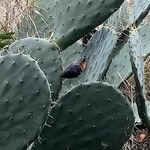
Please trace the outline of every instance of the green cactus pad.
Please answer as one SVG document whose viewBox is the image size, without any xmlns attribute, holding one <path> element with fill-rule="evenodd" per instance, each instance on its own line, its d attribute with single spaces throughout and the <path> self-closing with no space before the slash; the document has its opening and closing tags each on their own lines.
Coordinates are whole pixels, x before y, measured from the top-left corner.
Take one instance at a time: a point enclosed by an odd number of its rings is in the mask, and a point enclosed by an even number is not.
<svg viewBox="0 0 150 150">
<path fill-rule="evenodd" d="M 129 50 L 130 52 L 129 43 L 127 42 L 118 53 L 114 58 L 113 60 L 112 58 L 112 63 L 110 65 L 105 77 L 105 81 L 116 87 L 120 86 L 121 83 L 131 75 L 132 71 L 130 59 Z"/>
<path fill-rule="evenodd" d="M 112 15 L 108 18 L 104 24 L 104 25 L 114 29 L 118 32 L 121 32 L 129 27 L 130 23 L 129 25 L 129 2 L 125 1 L 124 1 L 120 8 Z"/>
<path fill-rule="evenodd" d="M 108 70 L 106 75 L 105 80 L 106 81 L 116 87 L 120 86 L 120 85 L 124 80 L 130 76 L 132 72 L 132 68 L 131 65 L 129 52 L 130 52 L 129 42 L 127 42 L 113 59 L 111 64 Z M 149 50 L 150 44 L 150 42 L 148 42 L 150 38 L 150 24 L 145 24 L 145 25 L 138 28 L 139 35 L 143 45 L 142 53 L 142 57 L 148 57 L 146 56 L 150 54 L 150 48 Z"/>
<path fill-rule="evenodd" d="M 114 29 L 119 32 L 121 32 L 125 30 L 132 25 L 137 22 L 141 22 L 143 20 L 143 16 L 145 16 L 145 13 L 143 13 L 149 6 L 150 8 L 149 4 L 150 6 L 150 1 L 146 0 L 132 0 L 132 2 L 124 1 L 124 2 L 121 6 L 119 10 L 118 10 L 112 15 L 111 16 L 104 24 L 107 26 L 108 26 Z"/>
<path fill-rule="evenodd" d="M 137 32 L 134 28 L 131 32 L 130 30 L 130 41 L 129 39 L 130 47 L 130 59 L 132 67 L 133 73 L 134 71 L 135 76 L 137 76 L 137 79 L 142 88 L 141 91 L 143 94 L 143 98 L 145 95 L 145 87 L 144 72 L 144 58 L 143 51 L 144 47 L 143 45 L 140 37 L 138 31 Z"/>
<path fill-rule="evenodd" d="M 146 92 L 145 88 L 144 71 L 144 57 L 142 56 L 143 54 L 143 49 L 144 47 L 140 37 L 136 29 L 132 29 L 134 30 L 130 31 L 130 45 L 131 49 L 130 54 L 133 73 L 134 73 L 135 85 L 136 105 L 137 103 L 138 113 L 140 118 L 142 122 L 148 129 L 150 132 L 150 119 L 148 115 L 148 112 L 146 106 Z"/>
<path fill-rule="evenodd" d="M 79 1 L 73 0 L 58 0 L 56 4 L 54 16 L 54 26 L 55 30 L 53 38 L 57 43 L 60 47 L 62 49 L 64 49 L 72 44 L 85 35 L 91 30 L 102 23 L 112 15 L 120 6 L 123 2 L 124 0 L 77 0 Z"/>
<path fill-rule="evenodd" d="M 79 60 L 80 59 L 80 55 L 81 53 L 84 49 L 82 45 L 80 44 L 82 43 L 77 42 L 75 43 L 74 44 L 70 46 L 66 49 L 60 53 L 61 58 L 62 62 L 62 66 L 65 68 L 70 64 Z"/>
<path fill-rule="evenodd" d="M 148 26 L 150 25 L 146 25 L 145 24 L 146 21 L 143 21 L 150 9 L 150 1 L 145 0 L 141 1 L 140 0 L 136 0 L 129 4 L 128 12 L 124 11 L 125 14 L 124 15 L 122 11 L 125 9 L 119 9 L 121 10 L 115 13 L 110 17 L 106 23 L 107 26 L 111 26 L 112 29 L 114 25 L 115 30 L 122 30 L 123 34 L 122 36 L 126 38 L 123 40 L 119 40 L 117 44 L 116 50 L 117 52 L 114 59 L 113 59 L 107 72 L 106 73 L 105 81 L 106 81 L 113 85 L 114 86 L 118 87 L 126 78 L 130 76 L 132 71 L 131 66 L 129 52 L 130 51 L 129 44 L 127 41 L 130 28 L 128 28 L 132 25 L 138 27 L 140 23 L 145 25 L 144 26 L 143 27 L 138 29 L 138 32 L 140 32 L 140 37 L 142 37 L 142 42 L 144 43 L 145 47 L 142 52 L 146 54 L 149 49 L 147 49 L 148 46 L 149 48 L 149 44 L 147 42 L 147 38 L 149 37 L 149 33 Z M 125 20 L 127 21 L 123 22 L 122 20 L 124 19 L 123 16 L 126 16 Z M 122 6 L 122 8 L 125 7 L 125 2 Z M 122 26 L 119 26 L 120 23 L 122 22 Z M 119 25 L 118 26 L 119 27 L 115 27 L 115 25 Z M 117 18 L 115 21 L 114 22 L 114 18 Z M 127 13 L 129 13 L 129 17 L 128 15 Z M 117 19 L 120 18 L 123 18 L 121 19 Z"/>
<path fill-rule="evenodd" d="M 0 59 L 0 116 L 0 150 L 19 150 L 24 148 L 28 143 L 32 142 L 39 132 L 45 123 L 48 113 L 48 109 L 51 102 L 50 99 L 50 90 L 47 79 L 44 74 L 39 67 L 35 60 L 32 59 L 28 56 L 21 54 L 20 55 L 14 54 L 9 54 L 11 55 L 1 56 Z"/>
<path fill-rule="evenodd" d="M 134 113 L 135 119 L 135 123 L 141 123 L 141 118 L 140 120 L 139 116 L 136 103 L 133 103 L 133 104 L 132 108 Z M 150 118 L 150 102 L 148 101 L 146 101 L 146 105 L 149 118 Z"/>
<path fill-rule="evenodd" d="M 60 74 L 62 73 L 61 60 L 59 57 L 59 53 L 57 49 L 55 51 L 52 47 L 52 45 L 48 40 L 44 39 L 36 38 L 29 37 L 18 41 L 9 46 L 9 51 L 10 51 L 14 53 L 18 52 L 22 52 L 29 55 L 36 60 L 37 60 L 40 67 L 44 73 L 47 77 L 49 82 L 51 85 L 52 95 L 52 99 L 56 99 L 61 88 L 61 82 Z"/>
<path fill-rule="evenodd" d="M 45 126 L 42 131 L 40 136 L 41 138 L 41 145 L 37 140 L 34 145 L 33 150 L 49 150 L 53 149 L 62 150 L 104 150 L 102 149 L 109 150 L 120 150 L 125 142 L 127 141 L 131 134 L 134 124 L 134 118 L 132 110 L 126 100 L 127 100 L 119 91 L 115 89 L 111 86 L 107 84 L 99 82 L 91 82 L 87 83 L 81 84 L 70 91 L 59 100 L 57 105 L 52 109 L 50 113 L 51 117 L 47 123 L 50 126 Z"/>
<path fill-rule="evenodd" d="M 142 21 L 145 17 L 146 15 L 144 14 L 148 14 L 150 10 L 150 1 L 148 0 L 141 0 L 143 1 L 139 0 L 133 0 L 133 4 L 132 2 L 129 8 L 130 13 L 129 14 L 129 21 L 130 25 L 135 23 L 136 25 L 136 22 L 142 22 Z"/>
<path fill-rule="evenodd" d="M 85 57 L 87 62 L 87 68 L 84 73 L 80 76 L 80 81 L 82 81 L 87 82 L 92 80 L 93 81 L 97 81 L 102 79 L 103 78 L 103 74 L 105 70 L 108 66 L 110 60 L 111 62 L 111 58 L 118 39 L 117 33 L 113 30 L 109 28 L 105 27 L 104 27 L 94 35 L 89 43 L 86 48 L 81 55 L 81 57 Z"/>
</svg>

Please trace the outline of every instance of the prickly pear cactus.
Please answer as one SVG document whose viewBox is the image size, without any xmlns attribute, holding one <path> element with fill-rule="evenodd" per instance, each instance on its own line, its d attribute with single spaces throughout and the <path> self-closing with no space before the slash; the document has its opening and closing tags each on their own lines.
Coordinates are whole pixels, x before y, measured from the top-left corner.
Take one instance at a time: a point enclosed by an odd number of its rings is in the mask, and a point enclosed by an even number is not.
<svg viewBox="0 0 150 150">
<path fill-rule="evenodd" d="M 114 58 L 110 58 L 112 59 L 112 63 L 110 63 L 110 64 L 105 74 L 106 74 L 105 81 L 106 81 L 113 85 L 117 87 L 131 74 L 132 70 L 130 61 L 129 50 L 130 52 L 128 40 L 129 38 L 129 31 L 131 26 L 133 26 L 138 27 L 140 24 L 144 19 L 149 12 L 150 8 L 150 1 L 144 0 L 145 1 L 136 0 L 132 0 L 134 1 L 130 1 L 128 5 L 129 9 L 126 13 L 126 11 L 122 12 L 124 10 L 123 8 L 119 10 L 110 17 L 108 23 L 107 21 L 106 26 L 115 26 L 111 28 L 113 28 L 117 31 L 119 30 L 123 30 L 120 32 L 120 39 L 118 39 L 118 40 L 115 51 L 116 51 L 115 57 Z M 140 33 L 142 38 L 146 38 L 146 39 L 143 40 L 144 44 L 146 40 L 148 36 L 148 34 L 144 35 L 142 32 L 148 31 L 146 26 L 144 25 L 142 28 Z M 127 16 L 125 15 L 129 16 L 124 19 L 128 18 L 127 19 L 127 25 L 126 23 L 122 24 L 122 28 L 120 25 L 119 29 L 117 26 L 114 25 L 118 25 L 121 24 L 120 19 L 117 19 L 124 16 Z M 116 21 L 112 20 L 117 17 Z M 143 51 L 147 51 L 146 47 Z M 125 1 L 124 4 L 121 6 L 125 5 Z"/>
<path fill-rule="evenodd" d="M 45 123 L 48 113 L 48 108 L 51 102 L 50 95 L 50 90 L 48 82 L 44 74 L 39 67 L 35 60 L 32 59 L 28 56 L 21 54 L 20 55 L 16 54 L 9 54 L 11 55 L 1 56 L 0 59 L 0 73 L 1 71 L 0 78 L 0 149 L 3 150 L 19 150 L 25 148 L 27 144 L 33 141 L 38 134 Z"/>
<path fill-rule="evenodd" d="M 129 56 L 130 51 L 130 47 L 129 40 L 122 48 L 114 58 L 113 60 L 112 58 L 112 62 L 108 70 L 106 75 L 105 80 L 106 81 L 116 87 L 120 86 L 121 82 L 130 76 L 132 72 L 132 69 L 130 59 L 130 54 Z M 150 38 L 150 24 L 148 23 L 136 29 L 138 30 L 141 41 L 143 44 L 142 53 L 142 57 L 148 57 L 146 56 L 150 53 L 149 52 L 150 43 L 148 42 Z"/>
<path fill-rule="evenodd" d="M 42 37 L 47 37 L 51 40 L 30 37 L 18 41 L 9 46 L 9 49 L 1 52 L 0 65 L 0 150 L 15 150 L 25 149 L 27 144 L 31 144 L 35 140 L 34 146 L 29 149 L 36 150 L 104 150 L 120 150 L 129 138 L 132 132 L 134 125 L 134 116 L 131 108 L 126 99 L 118 90 L 107 84 L 99 81 L 106 81 L 117 87 L 135 69 L 136 73 L 142 73 L 141 75 L 136 76 L 141 80 L 137 86 L 140 90 L 136 94 L 144 97 L 142 83 L 143 73 L 142 67 L 138 68 L 138 58 L 135 59 L 136 64 L 133 69 L 130 60 L 130 46 L 129 31 L 133 25 L 137 27 L 145 17 L 150 9 L 150 0 L 134 0 L 130 1 L 124 0 L 56 0 L 35 0 L 37 7 L 27 14 L 28 21 L 22 20 L 18 30 L 21 37 L 31 36 Z M 141 28 L 138 28 L 139 36 L 143 45 L 143 49 L 142 53 L 149 54 L 149 29 L 150 25 L 145 25 Z M 96 27 L 103 23 L 99 29 L 84 48 L 79 45 L 76 41 L 85 36 Z M 148 114 L 145 110 L 142 112 L 141 106 L 145 108 L 144 104 L 139 102 L 138 109 L 140 117 Z M 54 101 L 49 110 L 49 117 L 47 118 L 48 107 L 51 102 L 50 96 Z M 136 45 L 134 50 L 139 49 L 139 45 Z M 60 56 L 65 61 L 61 62 Z M 67 69 L 62 70 L 62 66 Z M 9 54 L 10 55 L 2 56 L 2 55 Z M 64 84 L 62 85 L 62 79 Z"/>
<path fill-rule="evenodd" d="M 58 0 L 56 4 L 54 16 L 54 27 L 55 29 L 53 38 L 62 50 L 66 48 L 88 33 L 88 32 L 96 27 L 102 23 L 112 15 L 120 6 L 123 2 L 124 0 L 97 0 L 92 1 L 92 0 L 86 1 L 88 0 L 77 0 L 79 1 L 73 0 Z"/>
<path fill-rule="evenodd" d="M 121 32 L 126 29 L 129 25 L 129 2 L 126 0 L 125 0 L 119 9 L 104 22 L 104 25 L 110 28 L 112 28 L 116 30 L 117 32 Z"/>
<path fill-rule="evenodd" d="M 129 28 L 132 25 L 137 25 L 142 22 L 145 17 L 145 13 L 146 15 L 149 11 L 150 7 L 150 1 L 146 0 L 133 0 L 129 1 L 125 0 L 119 9 L 112 15 L 111 16 L 104 24 L 109 27 L 114 29 L 118 32 L 120 33 L 125 30 Z"/>
<path fill-rule="evenodd" d="M 96 32 L 87 45 L 81 53 L 79 58 L 77 59 L 85 58 L 87 64 L 87 68 L 77 79 L 69 80 L 65 80 L 61 93 L 64 94 L 69 89 L 73 86 L 75 86 L 79 84 L 81 82 L 95 81 L 102 80 L 102 79 L 104 75 L 105 69 L 107 69 L 109 63 L 114 52 L 113 51 L 116 45 L 118 38 L 118 36 L 116 32 L 112 29 L 106 27 L 102 27 L 99 31 Z"/>
<path fill-rule="evenodd" d="M 137 106 L 135 102 L 133 105 L 134 106 L 132 106 L 135 118 L 135 123 L 141 123 L 141 120 L 139 116 Z M 146 105 L 149 118 L 150 118 L 150 102 L 148 101 L 146 101 Z"/>
<path fill-rule="evenodd" d="M 58 50 L 53 49 L 52 46 L 52 45 L 48 40 L 39 38 L 27 37 L 29 38 L 22 39 L 10 45 L 9 50 L 9 52 L 16 53 L 24 53 L 31 56 L 33 58 L 37 61 L 40 67 L 44 73 L 47 77 L 49 82 L 51 84 L 52 96 L 52 100 L 57 99 L 57 97 L 61 87 L 61 81 L 60 75 L 62 72 L 61 61 Z M 5 54 L 5 52 L 1 52 L 4 54 Z"/>
<path fill-rule="evenodd" d="M 133 29 L 130 33 L 130 45 L 131 49 L 130 53 L 132 68 L 134 75 L 135 83 L 136 85 L 135 90 L 136 98 L 136 102 L 138 110 L 139 116 L 140 117 L 142 122 L 148 129 L 150 132 L 150 119 L 148 115 L 148 112 L 146 106 L 146 92 L 145 88 L 144 71 L 144 62 L 143 51 L 142 51 L 144 47 L 142 42 L 141 41 L 140 37 L 136 29 Z"/>
<path fill-rule="evenodd" d="M 130 136 L 134 123 L 134 118 L 133 113 L 126 99 L 119 91 L 115 89 L 111 86 L 107 84 L 96 82 L 91 82 L 89 83 L 81 84 L 70 91 L 65 95 L 58 100 L 58 104 L 50 111 L 51 118 L 47 121 L 48 126 L 45 126 L 42 131 L 40 137 L 41 138 L 40 143 L 37 139 L 34 145 L 33 150 L 49 150 L 51 149 L 64 150 L 68 149 L 73 150 L 97 150 L 101 149 L 110 150 L 120 150 L 125 142 L 127 141 Z"/>
<path fill-rule="evenodd" d="M 112 60 L 112 62 L 109 67 L 109 68 L 105 77 L 105 81 L 111 84 L 116 87 L 120 86 L 120 85 L 125 79 L 131 75 L 132 71 L 130 60 L 130 54 L 129 56 L 130 49 L 128 41 Z"/>
<path fill-rule="evenodd" d="M 86 58 L 87 64 L 87 68 L 83 74 L 82 74 L 80 78 L 81 78 L 80 81 L 85 81 L 83 82 L 92 81 L 90 80 L 95 81 L 102 80 L 104 74 L 103 74 L 108 65 L 108 64 L 111 59 L 111 57 L 113 54 L 114 46 L 115 48 L 118 38 L 117 33 L 112 29 L 105 27 L 104 27 L 99 31 L 92 37 L 90 42 L 89 43 L 86 47 L 85 49 L 81 54 L 81 58 L 84 57 Z"/>
</svg>

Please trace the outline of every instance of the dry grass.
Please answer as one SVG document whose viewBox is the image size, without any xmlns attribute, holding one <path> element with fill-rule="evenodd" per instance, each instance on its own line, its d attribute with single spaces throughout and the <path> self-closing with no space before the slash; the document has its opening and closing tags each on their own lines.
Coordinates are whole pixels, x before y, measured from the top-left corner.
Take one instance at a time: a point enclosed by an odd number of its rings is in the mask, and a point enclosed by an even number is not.
<svg viewBox="0 0 150 150">
<path fill-rule="evenodd" d="M 150 136 L 148 136 L 148 133 L 146 129 L 140 129 L 142 130 L 136 129 L 135 129 L 131 137 L 127 143 L 126 143 L 122 149 L 123 150 L 149 150 L 150 148 Z"/>
<path fill-rule="evenodd" d="M 29 1 L 23 0 L 0 0 L 1 1 L 0 4 L 0 15 L 1 13 L 0 22 L 0 32 L 5 32 L 14 31 L 16 30 L 18 25 L 20 22 L 22 17 L 30 11 L 30 8 L 31 10 L 33 6 L 34 8 L 34 0 L 27 0 Z"/>
</svg>

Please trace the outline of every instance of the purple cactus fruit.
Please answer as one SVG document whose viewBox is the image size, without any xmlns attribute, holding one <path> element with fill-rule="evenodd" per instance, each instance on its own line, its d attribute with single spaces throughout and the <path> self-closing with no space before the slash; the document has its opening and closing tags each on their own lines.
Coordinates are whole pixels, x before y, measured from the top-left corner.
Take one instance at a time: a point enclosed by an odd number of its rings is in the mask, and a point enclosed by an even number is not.
<svg viewBox="0 0 150 150">
<path fill-rule="evenodd" d="M 85 59 L 81 60 L 80 60 L 79 64 L 78 62 L 76 63 L 71 64 L 65 69 L 61 75 L 62 78 L 76 78 L 86 69 L 87 63 L 86 64 Z"/>
</svg>

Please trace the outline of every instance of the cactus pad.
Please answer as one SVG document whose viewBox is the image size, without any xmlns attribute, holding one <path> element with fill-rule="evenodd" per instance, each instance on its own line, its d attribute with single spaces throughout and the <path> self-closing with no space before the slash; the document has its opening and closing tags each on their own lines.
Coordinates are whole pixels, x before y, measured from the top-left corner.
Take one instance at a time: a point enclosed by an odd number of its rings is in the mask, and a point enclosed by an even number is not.
<svg viewBox="0 0 150 150">
<path fill-rule="evenodd" d="M 106 81 L 116 87 L 120 86 L 122 82 L 123 81 L 131 75 L 132 71 L 131 63 L 130 61 L 130 57 L 129 53 L 130 51 L 129 40 L 122 48 L 114 58 L 107 72 L 105 79 Z M 142 57 L 147 57 L 150 53 L 150 48 L 149 50 L 150 44 L 150 42 L 148 42 L 150 38 L 150 23 L 146 24 L 145 25 L 138 28 L 137 29 L 138 32 L 143 46 L 142 51 Z"/>
<path fill-rule="evenodd" d="M 120 31 L 121 32 L 127 29 L 127 31 L 129 27 L 134 24 L 138 25 L 138 22 L 142 22 L 142 21 L 145 17 L 145 13 L 146 15 L 148 11 L 149 13 L 150 7 L 150 1 L 146 0 L 132 0 L 132 2 L 126 1 L 124 1 L 124 2 L 121 6 L 119 10 L 118 10 L 104 23 L 105 25 L 115 29 L 116 31 Z"/>
<path fill-rule="evenodd" d="M 96 34 L 92 37 L 90 41 L 87 45 L 85 49 L 81 54 L 81 57 L 85 57 L 87 62 L 87 68 L 83 74 L 81 75 L 80 80 L 81 81 L 87 82 L 92 80 L 93 81 L 97 81 L 102 79 L 105 69 L 107 69 L 108 66 L 110 61 L 113 54 L 113 51 L 116 45 L 118 38 L 117 33 L 113 30 L 109 28 L 105 27 L 103 27 L 100 31 L 96 32 Z"/>
<path fill-rule="evenodd" d="M 140 118 L 142 122 L 148 129 L 150 132 L 150 117 L 149 119 L 148 112 L 146 106 L 146 92 L 145 88 L 144 71 L 144 57 L 142 56 L 144 47 L 140 37 L 137 31 L 138 30 L 132 29 L 134 30 L 130 31 L 130 45 L 131 49 L 130 53 L 132 68 L 134 74 L 135 84 L 135 88 L 136 102 L 138 110 L 138 113 Z"/>
<path fill-rule="evenodd" d="M 134 118 L 132 110 L 126 100 L 127 100 L 119 91 L 115 89 L 110 85 L 98 82 L 91 82 L 82 84 L 74 88 L 61 98 L 59 99 L 58 104 L 52 109 L 50 113 L 51 117 L 47 123 L 50 126 L 45 126 L 42 131 L 40 136 L 41 138 L 41 145 L 37 140 L 35 143 L 35 147 L 32 148 L 35 150 L 48 150 L 52 149 L 63 150 L 104 150 L 102 149 L 109 150 L 120 150 L 125 142 L 127 141 L 131 134 L 134 124 Z"/>
<path fill-rule="evenodd" d="M 79 39 L 85 35 L 91 30 L 92 30 L 96 27 L 102 23 L 112 15 L 120 6 L 123 2 L 124 0 L 77 0 L 79 1 L 73 0 L 58 0 L 56 4 L 54 16 L 54 26 L 55 30 L 53 38 L 57 43 L 60 47 L 62 49 L 64 49 L 69 46 L 76 42 Z"/>
<path fill-rule="evenodd" d="M 35 38 L 29 37 L 16 42 L 9 46 L 11 47 L 8 49 L 14 53 L 18 52 L 22 52 L 29 55 L 36 60 L 37 60 L 40 67 L 44 73 L 47 77 L 49 82 L 51 85 L 52 95 L 52 99 L 56 99 L 57 96 L 61 87 L 61 80 L 60 75 L 62 71 L 61 63 L 61 59 L 59 58 L 59 54 L 57 48 L 55 51 L 52 47 L 51 44 L 48 40 L 37 38 Z"/>
<path fill-rule="evenodd" d="M 48 108 L 51 102 L 50 99 L 50 91 L 49 87 L 48 82 L 44 74 L 39 67 L 35 60 L 32 59 L 28 56 L 21 54 L 19 55 L 13 54 L 9 55 L 3 56 L 0 57 L 0 73 L 1 71 L 0 78 L 0 150 L 16 150 L 23 149 L 28 143 L 32 142 L 43 126 L 46 120 L 48 113 Z"/>
</svg>

